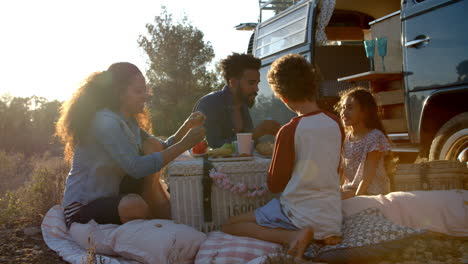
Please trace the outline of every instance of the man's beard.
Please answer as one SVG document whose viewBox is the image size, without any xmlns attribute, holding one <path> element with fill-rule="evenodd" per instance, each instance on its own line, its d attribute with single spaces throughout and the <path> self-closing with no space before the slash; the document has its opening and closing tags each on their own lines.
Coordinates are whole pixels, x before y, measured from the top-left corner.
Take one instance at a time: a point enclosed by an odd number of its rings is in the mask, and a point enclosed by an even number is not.
<svg viewBox="0 0 468 264">
<path fill-rule="evenodd" d="M 239 86 L 238 86 L 236 90 L 236 96 L 241 102 L 245 104 L 250 108 L 251 108 L 254 106 L 256 97 L 258 94 L 257 92 L 254 92 L 246 95 L 242 93 L 242 92 Z"/>
</svg>

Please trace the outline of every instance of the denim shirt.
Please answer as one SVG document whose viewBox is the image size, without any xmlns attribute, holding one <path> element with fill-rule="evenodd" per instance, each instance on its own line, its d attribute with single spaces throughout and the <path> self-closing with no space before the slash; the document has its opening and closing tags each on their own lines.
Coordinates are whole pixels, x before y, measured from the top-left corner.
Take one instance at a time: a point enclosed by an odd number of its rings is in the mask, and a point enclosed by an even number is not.
<svg viewBox="0 0 468 264">
<path fill-rule="evenodd" d="M 208 94 L 201 98 L 195 106 L 193 112 L 198 111 L 202 112 L 206 117 L 205 124 L 206 136 L 209 146 L 216 148 L 220 147 L 225 143 L 230 143 L 233 141 L 237 140 L 234 126 L 233 113 L 233 96 L 227 85 L 222 90 Z M 247 105 L 243 104 L 241 108 L 241 114 L 244 126 L 242 133 L 243 132 L 252 132 L 253 128 L 253 123 Z"/>
<path fill-rule="evenodd" d="M 139 127 L 135 119 L 126 119 L 122 115 L 106 109 L 97 112 L 94 119 L 91 123 L 85 142 L 76 146 L 70 171 L 66 181 L 63 203 L 63 207 L 75 202 L 86 204 L 98 198 L 113 196 L 119 195 L 119 186 L 123 177 L 127 175 L 138 179 L 159 171 L 162 167 L 163 161 L 161 153 L 154 153 L 141 157 L 140 152 L 142 145 L 142 138 L 150 136 Z M 170 138 L 167 142 L 160 142 L 167 148 L 174 139 Z"/>
</svg>

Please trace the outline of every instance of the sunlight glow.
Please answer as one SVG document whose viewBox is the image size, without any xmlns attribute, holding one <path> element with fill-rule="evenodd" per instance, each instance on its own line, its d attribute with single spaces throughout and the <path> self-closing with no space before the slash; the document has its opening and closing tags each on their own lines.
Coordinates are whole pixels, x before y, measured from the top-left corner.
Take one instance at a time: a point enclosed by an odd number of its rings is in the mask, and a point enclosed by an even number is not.
<svg viewBox="0 0 468 264">
<path fill-rule="evenodd" d="M 137 65 L 143 71 L 147 70 L 143 51 L 138 47 L 137 40 L 139 35 L 145 32 L 145 23 L 152 23 L 154 16 L 159 14 L 161 5 L 165 5 L 177 19 L 186 14 L 191 22 L 205 34 L 205 40 L 211 43 L 215 51 L 217 62 L 232 52 L 245 52 L 251 32 L 236 31 L 233 27 L 244 22 L 258 22 L 258 1 L 252 0 L 226 1 L 204 0 L 197 1 L 183 0 L 177 1 L 161 0 L 111 1 L 107 0 L 97 1 L 88 0 L 74 1 L 45 0 L 40 1 L 29 0 L 25 1 L 0 1 L 0 26 L 2 34 L 0 48 L 0 70 L 2 77 L 0 84 L 0 95 L 7 93 L 22 97 L 36 95 L 50 99 L 67 100 L 79 83 L 92 72 L 104 70 L 113 62 L 128 61 Z"/>
</svg>

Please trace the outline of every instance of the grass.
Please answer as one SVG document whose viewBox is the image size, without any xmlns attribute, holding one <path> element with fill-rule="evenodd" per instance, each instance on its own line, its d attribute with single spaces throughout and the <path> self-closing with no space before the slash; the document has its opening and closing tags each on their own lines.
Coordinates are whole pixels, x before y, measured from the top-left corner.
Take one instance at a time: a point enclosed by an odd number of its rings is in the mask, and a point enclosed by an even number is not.
<svg viewBox="0 0 468 264">
<path fill-rule="evenodd" d="M 61 203 L 65 182 L 69 169 L 69 165 L 60 157 L 50 156 L 47 153 L 41 156 L 26 158 L 20 154 L 0 152 L 0 164 L 8 166 L 0 166 L 0 182 L 7 181 L 13 182 L 10 178 L 18 178 L 23 182 L 18 188 L 16 183 L 12 186 L 5 186 L 3 194 L 0 197 L 0 225 L 18 219 L 27 219 L 39 223 L 47 211 L 53 206 Z"/>
<path fill-rule="evenodd" d="M 106 263 L 104 259 L 100 255 L 98 258 L 96 251 L 96 245 L 92 243 L 91 239 L 92 238 L 88 237 L 88 247 L 86 250 L 87 254 L 85 259 L 82 259 L 81 264 L 104 264 Z"/>
</svg>

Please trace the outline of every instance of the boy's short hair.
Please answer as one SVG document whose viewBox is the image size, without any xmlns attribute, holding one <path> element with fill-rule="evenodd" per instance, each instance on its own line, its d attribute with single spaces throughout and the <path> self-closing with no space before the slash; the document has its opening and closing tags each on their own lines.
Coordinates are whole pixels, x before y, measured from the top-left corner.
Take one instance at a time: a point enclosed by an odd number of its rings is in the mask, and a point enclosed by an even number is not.
<svg viewBox="0 0 468 264">
<path fill-rule="evenodd" d="M 220 66 L 224 78 L 227 84 L 231 78 L 241 78 L 244 71 L 248 69 L 259 70 L 261 66 L 261 60 L 249 54 L 241 54 L 233 52 L 234 53 L 221 61 Z"/>
<path fill-rule="evenodd" d="M 311 101 L 315 101 L 315 96 L 318 77 L 318 72 L 301 54 L 288 54 L 274 61 L 268 73 L 268 81 L 275 95 L 283 98 L 289 101 L 301 102 L 306 100 Z"/>
</svg>

